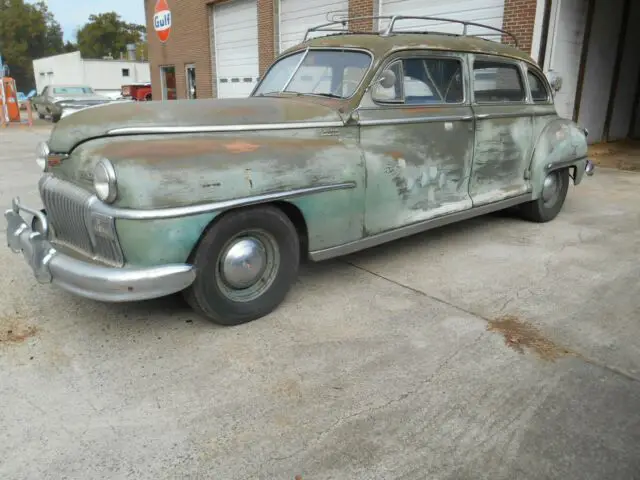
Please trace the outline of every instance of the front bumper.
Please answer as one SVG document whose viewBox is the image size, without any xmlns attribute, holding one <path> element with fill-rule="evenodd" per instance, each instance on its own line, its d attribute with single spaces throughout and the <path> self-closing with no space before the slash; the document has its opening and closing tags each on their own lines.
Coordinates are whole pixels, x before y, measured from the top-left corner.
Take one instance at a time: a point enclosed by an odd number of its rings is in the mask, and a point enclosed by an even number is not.
<svg viewBox="0 0 640 480">
<path fill-rule="evenodd" d="M 16 253 L 22 252 L 38 281 L 42 283 L 53 283 L 74 294 L 95 300 L 109 302 L 121 302 L 142 300 L 161 297 L 178 292 L 188 287 L 195 280 L 195 267 L 187 264 L 176 264 L 142 268 L 126 267 L 121 268 L 105 266 L 74 258 L 59 251 L 47 240 L 45 235 L 33 230 L 19 213 L 25 212 L 38 218 L 43 230 L 47 232 L 47 219 L 43 213 L 25 206 L 16 198 L 13 202 L 12 208 L 4 213 L 7 223 L 7 240 L 9 248 Z"/>
</svg>

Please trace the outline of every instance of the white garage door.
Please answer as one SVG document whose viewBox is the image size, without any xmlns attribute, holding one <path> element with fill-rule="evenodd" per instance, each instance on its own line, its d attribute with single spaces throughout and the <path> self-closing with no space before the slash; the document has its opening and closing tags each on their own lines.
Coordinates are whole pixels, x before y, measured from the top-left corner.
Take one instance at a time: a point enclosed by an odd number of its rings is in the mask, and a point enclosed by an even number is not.
<svg viewBox="0 0 640 480">
<path fill-rule="evenodd" d="M 248 97 L 256 83 L 259 71 L 258 28 L 256 0 L 236 0 L 215 5 L 213 9 L 213 18 L 216 74 L 217 78 L 217 98 Z"/>
<path fill-rule="evenodd" d="M 475 22 L 502 29 L 503 24 L 504 0 L 380 0 L 380 15 L 397 15 L 428 16 Z M 463 28 L 461 24 L 407 20 L 398 20 L 394 26 L 394 30 L 412 29 L 427 30 L 445 33 L 461 34 Z M 475 27 L 469 27 L 468 34 L 482 34 L 489 32 L 485 29 L 479 29 Z M 388 24 L 388 20 L 381 19 L 380 28 L 385 28 Z M 500 34 L 496 36 L 486 36 L 492 40 L 501 41 Z"/>
<path fill-rule="evenodd" d="M 555 97 L 555 103 L 558 114 L 563 117 L 569 119 L 573 118 L 583 41 L 585 28 L 588 3 L 586 0 L 553 0 L 550 18 L 549 36 L 545 61 L 545 71 L 554 71 L 562 77 L 563 84 Z"/>
<path fill-rule="evenodd" d="M 348 0 L 280 0 L 280 22 L 279 26 L 280 38 L 280 52 L 281 52 L 301 42 L 304 38 L 307 29 L 331 21 L 336 17 L 342 18 L 347 16 L 348 12 Z M 327 34 L 327 32 L 321 32 L 317 33 L 313 32 L 309 37 L 314 37 Z M 340 28 L 339 24 L 334 28 Z"/>
</svg>

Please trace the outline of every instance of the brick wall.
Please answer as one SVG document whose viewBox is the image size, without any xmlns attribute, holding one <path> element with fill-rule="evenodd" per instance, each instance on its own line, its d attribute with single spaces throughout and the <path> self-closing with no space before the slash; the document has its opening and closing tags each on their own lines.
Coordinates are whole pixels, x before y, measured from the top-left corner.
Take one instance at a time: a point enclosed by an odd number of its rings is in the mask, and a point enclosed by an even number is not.
<svg viewBox="0 0 640 480">
<path fill-rule="evenodd" d="M 274 59 L 278 50 L 276 46 L 277 42 L 276 27 L 275 23 L 276 19 L 276 8 L 277 0 L 257 0 L 258 18 L 259 65 L 259 72 L 261 77 Z"/>
<path fill-rule="evenodd" d="M 515 35 L 518 40 L 518 47 L 528 53 L 531 51 L 532 41 L 536 12 L 536 0 L 505 0 L 505 7 L 503 21 L 503 29 Z M 502 39 L 502 43 L 513 45 L 514 43 L 511 37 L 505 35 Z"/>
<path fill-rule="evenodd" d="M 371 16 L 375 15 L 374 11 L 375 11 L 378 0 L 349 0 L 349 17 L 354 17 Z M 373 27 L 373 23 L 372 20 L 363 20 L 365 19 L 355 21 L 349 26 L 351 31 L 371 31 Z"/>
<path fill-rule="evenodd" d="M 210 33 L 210 8 L 204 0 L 167 0 L 172 16 L 172 30 L 166 43 L 160 42 L 153 27 L 153 19 L 156 0 L 145 0 L 145 8 L 148 36 L 150 65 L 153 94 L 154 99 L 161 99 L 160 66 L 171 65 L 175 67 L 176 77 L 176 92 L 178 98 L 186 98 L 186 80 L 185 67 L 189 64 L 194 64 L 196 69 L 196 81 L 198 98 L 212 97 L 214 93 L 212 78 L 212 62 Z"/>
</svg>

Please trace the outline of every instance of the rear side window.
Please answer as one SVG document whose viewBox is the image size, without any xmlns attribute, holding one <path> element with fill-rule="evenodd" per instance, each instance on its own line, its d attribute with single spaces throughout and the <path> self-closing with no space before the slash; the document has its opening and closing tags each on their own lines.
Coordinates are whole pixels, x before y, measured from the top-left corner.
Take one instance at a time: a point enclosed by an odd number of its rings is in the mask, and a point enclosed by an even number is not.
<svg viewBox="0 0 640 480">
<path fill-rule="evenodd" d="M 533 101 L 536 103 L 547 103 L 549 100 L 549 93 L 544 82 L 536 72 L 529 70 L 527 75 Z"/>
<path fill-rule="evenodd" d="M 476 60 L 473 67 L 474 79 L 474 95 L 476 103 L 521 103 L 525 101 L 526 97 L 525 90 L 519 68 L 515 65 L 502 62 L 496 62 L 480 60 Z"/>
</svg>

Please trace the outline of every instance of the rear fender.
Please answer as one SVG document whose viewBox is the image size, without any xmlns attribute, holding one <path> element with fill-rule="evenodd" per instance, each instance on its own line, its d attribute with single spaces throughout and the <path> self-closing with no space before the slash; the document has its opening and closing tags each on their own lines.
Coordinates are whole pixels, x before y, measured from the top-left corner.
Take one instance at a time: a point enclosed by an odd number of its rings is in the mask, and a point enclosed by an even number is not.
<svg viewBox="0 0 640 480">
<path fill-rule="evenodd" d="M 540 195 L 545 177 L 554 170 L 569 168 L 573 171 L 574 184 L 578 185 L 582 180 L 587 162 L 588 145 L 586 138 L 586 131 L 580 127 L 573 121 L 561 118 L 557 118 L 547 124 L 542 131 L 537 141 L 530 166 L 530 178 L 534 200 Z"/>
</svg>

